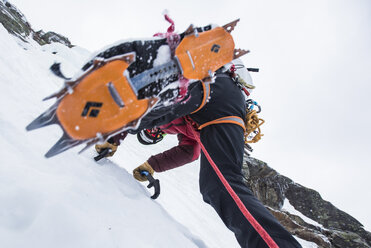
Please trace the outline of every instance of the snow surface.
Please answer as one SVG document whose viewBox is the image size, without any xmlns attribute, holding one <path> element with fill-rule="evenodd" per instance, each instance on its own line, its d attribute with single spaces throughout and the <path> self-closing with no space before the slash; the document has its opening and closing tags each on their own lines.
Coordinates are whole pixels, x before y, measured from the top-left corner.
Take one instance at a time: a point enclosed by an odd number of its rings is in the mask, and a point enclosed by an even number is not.
<svg viewBox="0 0 371 248">
<path fill-rule="evenodd" d="M 305 222 L 321 228 L 324 229 L 323 225 L 315 221 L 304 215 L 300 212 L 293 207 L 295 206 L 292 206 L 287 198 L 285 198 L 284 203 L 282 207 L 282 210 L 288 211 L 290 213 L 298 216 L 304 220 Z"/>
<path fill-rule="evenodd" d="M 62 81 L 50 73 L 48 69 L 53 62 L 62 62 L 62 71 L 68 76 L 74 74 L 91 54 L 78 47 L 71 49 L 59 44 L 40 46 L 34 43 L 24 45 L 8 34 L 4 28 L 0 25 L 0 73 L 1 77 L 0 118 L 0 153 L 1 157 L 0 174 L 0 247 L 173 247 L 175 243 L 179 247 L 238 247 L 231 232 L 225 228 L 211 208 L 205 207 L 198 192 L 197 180 L 193 182 L 182 176 L 186 182 L 179 185 L 178 175 L 174 172 L 168 174 L 168 181 L 161 179 L 162 193 L 158 202 L 150 199 L 151 192 L 143 185 L 132 178 L 130 171 L 155 152 L 167 149 L 159 144 L 153 152 L 141 146 L 132 135 L 119 150 L 118 154 L 113 163 L 106 159 L 98 164 L 92 159 L 95 154 L 93 148 L 81 155 L 77 155 L 78 148 L 51 159 L 45 159 L 43 155 L 59 138 L 62 132 L 56 125 L 26 133 L 25 126 L 51 105 L 53 100 L 48 102 L 41 102 L 42 98 L 58 90 L 62 85 Z M 197 178 L 196 170 L 191 170 L 193 178 Z M 176 139 L 167 138 L 173 146 Z M 195 225 L 185 226 L 192 220 Z M 179 220 L 170 215 L 179 215 Z M 175 183 L 170 177 L 176 178 Z M 168 203 L 166 207 L 162 205 Z M 180 224 L 184 220 L 185 224 Z"/>
<path fill-rule="evenodd" d="M 117 40 L 133 37 L 148 37 L 155 33 L 165 32 L 169 25 L 161 14 L 164 9 L 168 9 L 170 16 L 175 22 L 176 32 L 183 32 L 191 23 L 198 27 L 213 23 L 222 25 L 238 18 L 242 18 L 232 33 L 237 48 L 250 49 L 251 53 L 241 57 L 247 67 L 261 68 L 259 73 L 251 73 L 257 87 L 253 92 L 253 99 L 262 104 L 262 112 L 259 116 L 266 121 L 262 128 L 264 136 L 261 142 L 254 145 L 254 156 L 262 159 L 272 165 L 276 170 L 300 184 L 320 192 L 322 197 L 337 207 L 353 216 L 365 225 L 366 229 L 371 230 L 371 217 L 369 213 L 370 197 L 364 197 L 364 189 L 371 188 L 369 153 L 371 149 L 371 117 L 370 113 L 371 99 L 369 95 L 371 91 L 371 34 L 370 30 L 371 16 L 371 1 L 366 0 L 350 1 L 327 0 L 275 1 L 236 0 L 231 4 L 219 4 L 215 1 L 142 1 L 140 5 L 134 2 L 111 0 L 104 1 L 104 6 L 111 6 L 102 11 L 102 1 L 96 0 L 84 1 L 13 0 L 10 2 L 20 8 L 35 30 L 55 31 L 69 38 L 72 43 L 94 51 Z"/>
<path fill-rule="evenodd" d="M 145 183 L 139 183 L 132 178 L 131 171 L 150 156 L 176 145 L 176 138 L 168 135 L 162 143 L 152 147 L 143 146 L 138 143 L 135 136 L 128 137 L 111 160 L 104 159 L 96 164 L 92 158 L 96 155 L 93 148 L 80 155 L 76 154 L 82 147 L 75 148 L 50 159 L 43 158 L 46 151 L 58 140 L 62 133 L 59 127 L 55 125 L 26 133 L 25 126 L 51 105 L 54 101 L 42 102 L 43 98 L 58 90 L 62 85 L 62 81 L 49 72 L 50 65 L 55 62 L 62 62 L 62 71 L 68 76 L 73 76 L 91 55 L 84 49 L 77 47 L 71 49 L 59 44 L 40 46 L 33 42 L 25 44 L 8 34 L 4 28 L 0 25 L 0 75 L 1 79 L 0 104 L 0 157 L 0 247 L 157 247 L 226 247 L 230 248 L 239 247 L 232 233 L 226 228 L 212 208 L 203 202 L 198 187 L 198 160 L 187 166 L 156 175 L 161 182 L 161 196 L 155 201 L 149 199 L 152 191 L 147 189 Z M 306 247 L 315 247 L 310 243 L 299 240 Z"/>
</svg>

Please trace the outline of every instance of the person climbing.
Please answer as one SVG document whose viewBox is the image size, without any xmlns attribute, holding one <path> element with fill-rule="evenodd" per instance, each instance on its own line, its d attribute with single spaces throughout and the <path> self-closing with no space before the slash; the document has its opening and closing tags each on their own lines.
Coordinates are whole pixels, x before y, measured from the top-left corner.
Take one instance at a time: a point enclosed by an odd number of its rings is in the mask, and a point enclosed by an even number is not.
<svg viewBox="0 0 371 248">
<path fill-rule="evenodd" d="M 138 129 L 130 132 L 134 133 L 144 129 L 158 127 L 166 133 L 178 134 L 181 138 L 179 145 L 163 153 L 151 157 L 141 165 L 134 169 L 133 174 L 136 180 L 145 181 L 145 177 L 141 176 L 140 171 L 146 170 L 152 174 L 156 172 L 162 172 L 190 162 L 197 158 L 199 153 L 199 145 L 203 146 L 200 161 L 199 188 L 204 201 L 212 206 L 225 224 L 235 235 L 237 240 L 241 247 L 279 247 L 292 248 L 301 246 L 293 236 L 283 227 L 254 195 L 243 181 L 242 169 L 244 149 L 244 121 L 246 114 L 246 100 L 229 68 L 224 67 L 216 71 L 215 82 L 197 82 L 190 85 L 186 96 L 183 101 L 158 111 L 153 111 L 142 120 Z M 119 143 L 115 143 L 126 134 L 120 134 L 109 141 L 114 144 L 116 150 Z M 175 151 L 181 151 L 192 155 L 188 155 L 188 159 L 178 158 Z M 113 144 L 107 143 L 97 146 L 97 151 Z M 247 216 L 249 213 L 257 222 L 251 223 Z M 220 174 L 230 186 L 229 190 L 221 178 Z M 188 148 L 187 152 L 185 139 L 192 149 Z M 173 128 L 174 132 L 168 131 Z M 245 67 L 241 68 L 246 71 Z"/>
</svg>

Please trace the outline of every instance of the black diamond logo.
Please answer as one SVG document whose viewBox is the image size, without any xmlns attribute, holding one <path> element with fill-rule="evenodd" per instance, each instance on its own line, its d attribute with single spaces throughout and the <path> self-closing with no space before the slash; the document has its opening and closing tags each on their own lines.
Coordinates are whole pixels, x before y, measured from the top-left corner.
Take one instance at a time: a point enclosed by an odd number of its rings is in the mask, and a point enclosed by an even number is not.
<svg viewBox="0 0 371 248">
<path fill-rule="evenodd" d="M 103 103 L 99 102 L 87 102 L 85 106 L 81 115 L 83 117 L 87 116 L 88 115 L 90 117 L 97 117 L 100 111 L 99 107 L 100 108 L 102 107 Z"/>
<path fill-rule="evenodd" d="M 211 49 L 212 52 L 218 53 L 220 48 L 220 45 L 214 44 Z"/>
</svg>

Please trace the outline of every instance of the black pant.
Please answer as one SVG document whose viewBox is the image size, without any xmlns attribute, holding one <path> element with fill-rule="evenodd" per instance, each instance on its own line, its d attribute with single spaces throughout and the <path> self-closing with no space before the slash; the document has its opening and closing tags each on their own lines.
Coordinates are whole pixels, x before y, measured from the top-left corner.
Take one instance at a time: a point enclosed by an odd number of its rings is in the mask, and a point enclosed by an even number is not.
<svg viewBox="0 0 371 248">
<path fill-rule="evenodd" d="M 201 130 L 200 137 L 203 144 L 213 160 L 226 179 L 249 211 L 253 216 L 275 241 L 280 247 L 285 248 L 301 247 L 299 243 L 280 224 L 263 205 L 253 195 L 250 189 L 243 183 L 241 169 L 243 161 L 244 145 L 244 133 L 242 128 L 235 124 L 217 124 L 208 126 Z M 219 179 L 203 153 L 201 156 L 200 179 L 200 190 L 205 202 L 211 205 L 216 211 L 225 224 L 235 235 L 241 247 L 249 247 L 253 248 L 268 247 L 264 241 L 247 220 L 242 213 Z M 228 116 L 237 116 L 244 119 L 246 110 L 244 96 L 232 79 L 223 75 L 223 77 L 217 77 L 215 83 L 211 85 L 211 96 L 207 104 L 198 112 L 189 116 L 200 125 L 218 118 Z M 154 111 L 143 120 L 143 125 L 153 126 L 165 124 L 181 116 L 189 115 L 193 111 L 200 105 L 203 95 L 201 83 L 196 83 L 189 89 L 190 98 L 187 102 L 174 105 L 167 109 L 162 109 Z"/>
<path fill-rule="evenodd" d="M 201 141 L 221 172 L 240 199 L 251 214 L 276 242 L 281 247 L 287 248 L 300 247 L 300 245 L 291 235 L 272 215 L 258 199 L 253 194 L 244 182 L 241 170 L 243 162 L 244 146 L 244 132 L 242 128 L 235 124 L 213 124 L 202 129 L 200 135 Z M 201 156 L 200 177 L 200 190 L 205 202 L 211 205 L 216 211 L 225 224 L 235 235 L 241 247 L 268 247 L 265 242 L 255 230 L 242 213 L 217 176 L 203 152 Z M 241 91 L 231 78 L 222 76 L 216 78 L 216 83 L 211 85 L 211 96 L 209 102 L 197 113 L 190 115 L 193 120 L 200 124 L 222 117 L 229 116 L 237 116 L 244 119 L 246 111 L 245 103 L 245 99 Z"/>
<path fill-rule="evenodd" d="M 243 183 L 242 178 L 241 168 L 243 160 L 243 132 L 242 128 L 234 124 L 218 124 L 205 127 L 201 132 L 201 141 L 223 175 L 251 214 L 268 233 L 280 247 L 288 248 L 295 247 L 301 247 L 299 243 L 280 224 L 254 195 L 248 187 Z M 242 213 L 217 176 L 203 152 L 201 156 L 200 177 L 200 190 L 205 202 L 211 205 L 216 211 L 225 224 L 235 235 L 241 247 L 251 247 L 255 248 L 268 247 L 265 242 L 250 224 Z"/>
</svg>

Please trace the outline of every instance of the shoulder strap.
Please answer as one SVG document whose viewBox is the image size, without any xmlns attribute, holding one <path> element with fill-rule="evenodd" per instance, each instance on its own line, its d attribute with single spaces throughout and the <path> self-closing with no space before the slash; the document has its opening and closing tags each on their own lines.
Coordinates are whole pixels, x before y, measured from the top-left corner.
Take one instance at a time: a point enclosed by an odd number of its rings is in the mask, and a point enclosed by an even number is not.
<svg viewBox="0 0 371 248">
<path fill-rule="evenodd" d="M 210 84 L 212 83 L 208 82 L 200 81 L 202 82 L 203 92 L 203 97 L 202 101 L 200 105 L 196 110 L 191 113 L 192 114 L 196 113 L 197 112 L 205 106 L 210 96 Z"/>
</svg>

